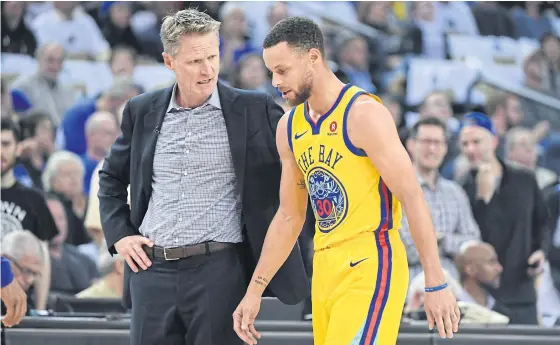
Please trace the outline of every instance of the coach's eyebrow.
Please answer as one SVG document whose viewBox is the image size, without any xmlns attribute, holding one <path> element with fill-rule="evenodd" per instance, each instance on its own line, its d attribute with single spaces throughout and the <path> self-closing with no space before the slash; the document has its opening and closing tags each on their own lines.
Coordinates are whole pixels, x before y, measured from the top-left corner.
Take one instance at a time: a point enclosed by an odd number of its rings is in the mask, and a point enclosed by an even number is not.
<svg viewBox="0 0 560 345">
<path fill-rule="evenodd" d="M 277 65 L 272 69 L 275 70 L 279 68 L 284 69 L 288 68 L 286 66 L 282 64 L 279 64 Z"/>
</svg>

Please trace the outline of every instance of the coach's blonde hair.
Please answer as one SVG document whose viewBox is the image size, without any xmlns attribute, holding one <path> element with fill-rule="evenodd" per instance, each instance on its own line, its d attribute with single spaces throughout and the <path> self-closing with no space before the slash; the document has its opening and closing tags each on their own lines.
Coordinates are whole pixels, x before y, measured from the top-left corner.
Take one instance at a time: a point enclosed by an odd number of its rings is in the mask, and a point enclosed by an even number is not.
<svg viewBox="0 0 560 345">
<path fill-rule="evenodd" d="M 166 16 L 163 21 L 161 28 L 160 35 L 164 50 L 169 55 L 173 56 L 179 51 L 179 40 L 181 36 L 191 34 L 204 34 L 214 32 L 216 32 L 217 35 L 221 25 L 221 22 L 215 20 L 206 13 L 193 9 L 186 9 L 177 12 L 176 14 Z"/>
</svg>

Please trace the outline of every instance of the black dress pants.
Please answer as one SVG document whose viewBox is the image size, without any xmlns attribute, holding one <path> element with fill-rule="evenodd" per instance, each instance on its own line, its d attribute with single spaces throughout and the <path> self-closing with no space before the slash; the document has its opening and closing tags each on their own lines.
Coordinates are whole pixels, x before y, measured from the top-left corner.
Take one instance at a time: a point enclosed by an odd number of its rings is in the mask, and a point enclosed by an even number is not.
<svg viewBox="0 0 560 345">
<path fill-rule="evenodd" d="M 232 315 L 245 293 L 247 284 L 244 269 L 238 247 L 233 247 L 205 255 L 200 255 L 174 261 L 168 261 L 157 259 L 152 260 L 152 266 L 145 271 L 141 270 L 137 273 L 131 273 L 130 288 L 132 307 L 131 332 L 131 345 L 242 345 L 243 343 L 234 332 Z"/>
</svg>

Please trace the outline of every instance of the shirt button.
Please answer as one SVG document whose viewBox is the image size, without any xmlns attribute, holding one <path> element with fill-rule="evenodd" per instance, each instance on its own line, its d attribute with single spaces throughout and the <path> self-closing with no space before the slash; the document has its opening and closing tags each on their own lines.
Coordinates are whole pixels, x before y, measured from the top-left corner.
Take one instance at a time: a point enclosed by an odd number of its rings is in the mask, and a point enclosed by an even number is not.
<svg viewBox="0 0 560 345">
<path fill-rule="evenodd" d="M 185 195 L 183 192 L 181 195 L 182 200 L 184 198 L 185 196 Z"/>
<path fill-rule="evenodd" d="M 184 176 L 187 176 L 187 172 L 185 170 L 183 173 Z"/>
<path fill-rule="evenodd" d="M 188 136 L 191 136 L 192 134 L 192 132 L 188 132 Z"/>
<path fill-rule="evenodd" d="M 183 221 L 182 220 L 182 217 L 179 217 L 179 222 Z"/>
<path fill-rule="evenodd" d="M 185 152 L 188 154 L 190 151 L 187 149 Z"/>
</svg>

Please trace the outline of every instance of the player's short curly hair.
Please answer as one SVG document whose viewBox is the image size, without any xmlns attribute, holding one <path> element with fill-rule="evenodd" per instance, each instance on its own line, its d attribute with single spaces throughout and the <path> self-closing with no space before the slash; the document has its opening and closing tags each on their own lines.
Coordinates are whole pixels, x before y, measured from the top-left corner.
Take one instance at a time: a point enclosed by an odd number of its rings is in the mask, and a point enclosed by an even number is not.
<svg viewBox="0 0 560 345">
<path fill-rule="evenodd" d="M 263 44 L 263 48 L 266 49 L 274 46 L 282 42 L 286 42 L 289 46 L 303 51 L 307 51 L 314 48 L 319 50 L 324 57 L 324 44 L 323 33 L 317 24 L 308 18 L 295 16 L 280 21 L 272 28 L 265 38 Z"/>
</svg>

